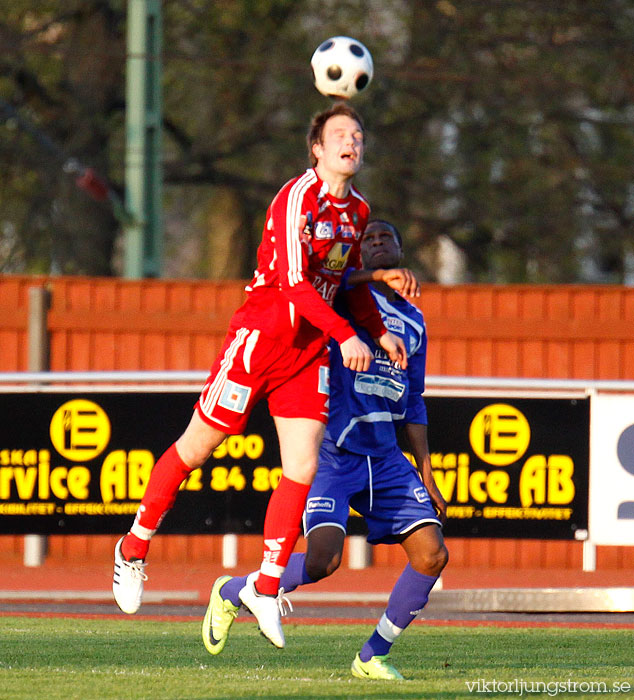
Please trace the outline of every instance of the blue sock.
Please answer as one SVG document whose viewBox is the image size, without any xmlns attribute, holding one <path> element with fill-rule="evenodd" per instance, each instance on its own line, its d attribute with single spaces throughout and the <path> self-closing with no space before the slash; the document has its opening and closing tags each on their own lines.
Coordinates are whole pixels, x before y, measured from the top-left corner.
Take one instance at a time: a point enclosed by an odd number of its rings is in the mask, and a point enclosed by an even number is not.
<svg viewBox="0 0 634 700">
<path fill-rule="evenodd" d="M 408 563 L 396 583 L 390 596 L 386 610 L 372 635 L 364 645 L 360 653 L 361 661 L 366 662 L 373 656 L 387 654 L 395 640 L 415 618 L 428 601 L 428 596 L 437 578 L 418 573 Z"/>
<path fill-rule="evenodd" d="M 309 584 L 315 582 L 306 574 L 305 563 L 306 555 L 303 553 L 293 553 L 290 558 L 280 580 L 280 587 L 284 589 L 286 594 L 294 590 L 299 586 Z"/>
<path fill-rule="evenodd" d="M 305 553 L 293 553 L 290 558 L 281 578 L 280 582 L 280 586 L 287 593 L 295 590 L 298 586 L 315 582 L 306 574 L 305 563 Z M 246 576 L 233 577 L 222 586 L 221 593 L 223 599 L 228 600 L 237 606 L 241 605 L 241 601 L 238 594 L 246 583 Z"/>
<path fill-rule="evenodd" d="M 223 585 L 220 591 L 222 598 L 229 601 L 236 606 L 240 606 L 242 602 L 239 597 L 239 592 L 246 584 L 246 580 L 247 576 L 242 576 L 238 577 L 233 577 Z"/>
</svg>

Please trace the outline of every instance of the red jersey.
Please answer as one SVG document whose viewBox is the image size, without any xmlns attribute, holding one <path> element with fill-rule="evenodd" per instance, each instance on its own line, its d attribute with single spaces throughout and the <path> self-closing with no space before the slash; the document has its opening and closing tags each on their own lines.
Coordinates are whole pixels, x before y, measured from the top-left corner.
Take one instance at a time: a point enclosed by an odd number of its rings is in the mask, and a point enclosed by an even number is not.
<svg viewBox="0 0 634 700">
<path fill-rule="evenodd" d="M 232 326 L 257 329 L 267 336 L 294 347 L 305 347 L 320 339 L 325 343 L 330 336 L 341 343 L 356 334 L 352 326 L 331 308 L 344 273 L 349 268 L 361 268 L 360 241 L 369 217 L 369 205 L 353 186 L 345 199 L 338 199 L 328 193 L 328 185 L 320 179 L 314 169 L 309 169 L 302 175 L 286 183 L 269 206 L 261 244 L 258 250 L 258 265 L 252 281 L 246 288 L 249 297 L 233 317 Z M 348 293 L 348 305 L 356 321 L 368 329 L 374 338 L 386 332 L 367 285 L 360 285 Z"/>
</svg>

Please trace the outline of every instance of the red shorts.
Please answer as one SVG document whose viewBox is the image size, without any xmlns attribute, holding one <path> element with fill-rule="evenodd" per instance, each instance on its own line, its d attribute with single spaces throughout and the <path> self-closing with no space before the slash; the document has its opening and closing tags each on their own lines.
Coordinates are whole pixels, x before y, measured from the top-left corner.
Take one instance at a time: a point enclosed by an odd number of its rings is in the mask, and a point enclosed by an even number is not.
<svg viewBox="0 0 634 700">
<path fill-rule="evenodd" d="M 281 345 L 263 335 L 257 330 L 241 328 L 229 331 L 196 405 L 198 412 L 207 423 L 228 434 L 239 434 L 243 432 L 253 406 L 265 396 L 268 400 L 270 414 L 275 417 L 310 418 L 326 423 L 328 419 L 329 377 L 329 355 L 327 347 L 319 345 L 305 349 Z"/>
</svg>

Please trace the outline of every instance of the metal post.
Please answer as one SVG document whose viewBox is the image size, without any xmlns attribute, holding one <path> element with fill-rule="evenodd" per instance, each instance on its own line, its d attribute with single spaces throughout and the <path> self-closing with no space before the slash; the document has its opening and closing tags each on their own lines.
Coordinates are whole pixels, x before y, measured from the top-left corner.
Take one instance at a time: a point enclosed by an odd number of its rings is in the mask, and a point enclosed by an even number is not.
<svg viewBox="0 0 634 700">
<path fill-rule="evenodd" d="M 348 565 L 350 569 L 361 569 L 369 567 L 372 562 L 372 548 L 367 542 L 365 536 L 359 535 L 355 535 L 348 538 Z"/>
<path fill-rule="evenodd" d="M 47 289 L 43 287 L 31 287 L 28 291 L 29 304 L 28 309 L 28 368 L 30 372 L 39 372 L 49 370 L 49 343 L 47 322 L 49 303 L 49 294 Z M 45 560 L 48 542 L 46 536 L 30 534 L 24 536 L 24 545 L 23 562 L 25 566 L 30 567 L 41 566 Z"/>
<path fill-rule="evenodd" d="M 28 294 L 28 367 L 30 372 L 40 372 L 49 370 L 49 348 L 47 323 L 48 319 L 49 293 L 45 287 L 29 287 Z"/>
<path fill-rule="evenodd" d="M 596 545 L 589 540 L 583 540 L 582 559 L 582 570 L 585 572 L 592 572 L 596 571 Z"/>
<path fill-rule="evenodd" d="M 238 536 L 235 534 L 225 534 L 222 539 L 222 566 L 225 568 L 236 568 L 238 561 Z"/>
<path fill-rule="evenodd" d="M 125 227 L 124 275 L 129 278 L 156 277 L 161 275 L 163 251 L 162 220 L 162 205 L 161 129 L 162 123 L 161 70 L 162 21 L 160 0 L 129 0 L 127 20 L 126 130 L 125 201 L 127 210 L 133 219 Z"/>
</svg>

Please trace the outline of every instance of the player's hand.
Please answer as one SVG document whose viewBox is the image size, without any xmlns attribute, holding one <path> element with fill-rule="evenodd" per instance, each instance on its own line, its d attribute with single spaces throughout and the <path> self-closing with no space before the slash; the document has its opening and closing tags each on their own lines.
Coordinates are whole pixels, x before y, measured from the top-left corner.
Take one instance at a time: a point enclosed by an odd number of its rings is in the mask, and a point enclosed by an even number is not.
<svg viewBox="0 0 634 700">
<path fill-rule="evenodd" d="M 443 525 L 447 522 L 447 503 L 439 491 L 434 484 L 434 488 L 430 488 L 430 486 L 426 484 L 427 490 L 433 505 L 437 513 L 439 519 Z"/>
<path fill-rule="evenodd" d="M 354 371 L 368 371 L 373 358 L 373 354 L 371 350 L 359 337 L 355 335 L 340 344 L 340 348 L 344 367 Z"/>
<path fill-rule="evenodd" d="M 403 296 L 416 297 L 420 297 L 420 284 L 413 272 L 407 268 L 393 268 L 389 269 L 374 270 L 374 274 L 383 282 Z"/>
<path fill-rule="evenodd" d="M 394 335 L 388 331 L 383 335 L 378 338 L 376 342 L 380 345 L 387 354 L 391 361 L 399 364 L 403 369 L 407 369 L 407 352 L 403 340 L 398 336 Z"/>
</svg>

